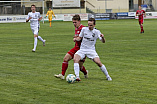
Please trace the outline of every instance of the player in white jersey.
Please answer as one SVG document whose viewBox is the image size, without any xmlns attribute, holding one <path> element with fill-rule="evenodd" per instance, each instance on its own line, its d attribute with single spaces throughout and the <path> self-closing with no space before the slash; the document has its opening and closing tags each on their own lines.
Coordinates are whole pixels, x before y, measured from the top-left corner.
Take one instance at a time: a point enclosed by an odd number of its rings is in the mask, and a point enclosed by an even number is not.
<svg viewBox="0 0 157 104">
<path fill-rule="evenodd" d="M 38 36 L 38 35 L 40 24 L 39 22 L 42 18 L 39 12 L 36 12 L 36 6 L 35 5 L 31 5 L 31 8 L 32 12 L 29 12 L 26 20 L 27 23 L 30 19 L 30 23 L 31 29 L 34 35 L 34 49 L 33 47 L 32 52 L 35 52 L 36 51 L 37 43 L 37 39 L 38 39 L 43 42 L 43 46 L 45 46 L 45 41 L 47 40 L 43 40 L 41 36 Z"/>
<path fill-rule="evenodd" d="M 101 34 L 101 32 L 99 30 L 95 29 L 95 20 L 94 18 L 90 18 L 88 21 L 88 27 L 83 27 L 80 34 L 79 33 L 79 37 L 75 38 L 74 37 L 74 41 L 78 41 L 82 40 L 80 50 L 77 51 L 74 56 L 74 69 L 76 77 L 76 81 L 81 81 L 80 77 L 79 76 L 79 61 L 85 57 L 87 57 L 95 62 L 100 68 L 104 74 L 105 74 L 108 81 L 112 81 L 112 78 L 110 77 L 106 68 L 105 65 L 102 64 L 98 55 L 96 51 L 95 52 L 95 47 L 96 41 L 98 38 L 104 43 L 105 43 L 105 39 L 103 34 Z"/>
</svg>

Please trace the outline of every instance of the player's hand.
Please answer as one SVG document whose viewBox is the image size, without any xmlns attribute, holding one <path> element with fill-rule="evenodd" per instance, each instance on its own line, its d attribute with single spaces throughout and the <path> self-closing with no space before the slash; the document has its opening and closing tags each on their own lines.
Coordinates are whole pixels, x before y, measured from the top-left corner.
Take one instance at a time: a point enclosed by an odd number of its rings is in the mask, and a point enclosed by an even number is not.
<svg viewBox="0 0 157 104">
<path fill-rule="evenodd" d="M 46 18 L 48 16 L 43 17 Z"/>
<path fill-rule="evenodd" d="M 32 19 L 32 17 L 28 17 L 30 18 L 28 20 Z"/>
<path fill-rule="evenodd" d="M 73 36 L 73 38 L 77 38 L 77 36 Z"/>
<path fill-rule="evenodd" d="M 105 43 L 105 39 L 103 34 L 100 34 L 100 37 L 102 37 L 101 41 L 104 43 Z"/>
<path fill-rule="evenodd" d="M 75 37 L 73 40 L 75 43 L 77 41 Z"/>
<path fill-rule="evenodd" d="M 33 18 L 31 17 L 30 17 L 25 21 L 27 22 L 31 19 Z"/>
<path fill-rule="evenodd" d="M 100 34 L 100 37 L 104 37 L 104 35 L 102 34 Z"/>
<path fill-rule="evenodd" d="M 138 17 L 140 14 L 137 14 Z"/>
</svg>

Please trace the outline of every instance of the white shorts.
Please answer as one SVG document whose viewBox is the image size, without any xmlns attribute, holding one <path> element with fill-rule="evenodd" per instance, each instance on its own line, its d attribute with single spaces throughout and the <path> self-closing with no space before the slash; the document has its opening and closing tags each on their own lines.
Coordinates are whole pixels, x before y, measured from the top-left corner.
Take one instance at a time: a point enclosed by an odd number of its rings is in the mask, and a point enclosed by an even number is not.
<svg viewBox="0 0 157 104">
<path fill-rule="evenodd" d="M 37 28 L 31 28 L 31 29 L 33 33 L 33 34 L 38 35 L 39 30 L 38 26 Z"/>
<path fill-rule="evenodd" d="M 89 50 L 83 49 L 78 50 L 75 54 L 78 54 L 81 58 L 81 60 L 85 58 L 85 56 L 88 57 L 88 58 L 93 60 L 95 57 L 99 57 L 96 51 L 94 50 L 87 49 Z"/>
</svg>

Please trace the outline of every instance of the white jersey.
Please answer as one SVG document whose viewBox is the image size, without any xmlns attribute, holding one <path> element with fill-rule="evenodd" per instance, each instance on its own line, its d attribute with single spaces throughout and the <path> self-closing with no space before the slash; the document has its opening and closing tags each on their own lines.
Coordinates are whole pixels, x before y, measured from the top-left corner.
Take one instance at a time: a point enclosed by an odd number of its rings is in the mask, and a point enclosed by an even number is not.
<svg viewBox="0 0 157 104">
<path fill-rule="evenodd" d="M 101 32 L 98 30 L 94 28 L 93 30 L 89 30 L 89 27 L 83 27 L 80 34 L 79 33 L 79 37 L 82 37 L 82 40 L 80 49 L 88 49 L 95 50 L 96 39 L 97 41 L 98 37 L 101 41 L 102 38 L 100 36 Z"/>
<path fill-rule="evenodd" d="M 31 28 L 39 28 L 40 24 L 38 20 L 40 17 L 41 19 L 41 16 L 39 12 L 34 12 L 36 13 L 29 12 L 27 18 L 28 20 L 31 16 L 32 18 L 30 20 L 30 24 Z"/>
</svg>

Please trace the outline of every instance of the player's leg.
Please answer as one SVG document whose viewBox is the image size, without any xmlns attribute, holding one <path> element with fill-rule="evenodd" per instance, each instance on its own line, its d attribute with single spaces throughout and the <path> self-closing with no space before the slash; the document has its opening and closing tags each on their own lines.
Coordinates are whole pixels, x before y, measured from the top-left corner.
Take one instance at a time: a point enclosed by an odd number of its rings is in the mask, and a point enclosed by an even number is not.
<svg viewBox="0 0 157 104">
<path fill-rule="evenodd" d="M 45 46 L 45 44 L 46 40 L 45 40 L 40 36 L 36 37 L 41 41 L 43 42 L 43 46 Z"/>
<path fill-rule="evenodd" d="M 143 24 L 144 20 L 141 21 L 142 28 L 141 26 L 142 30 L 142 33 L 144 33 Z"/>
<path fill-rule="evenodd" d="M 52 17 L 49 17 L 49 22 L 51 28 L 51 25 Z"/>
<path fill-rule="evenodd" d="M 139 20 L 139 24 L 141 29 L 141 32 L 139 33 L 143 33 L 143 27 L 142 22 L 143 24 L 142 20 Z"/>
<path fill-rule="evenodd" d="M 105 65 L 102 64 L 99 58 L 100 57 L 95 57 L 93 60 L 100 68 L 103 73 L 105 74 L 108 81 L 112 81 L 111 77 L 110 77 L 106 68 Z"/>
<path fill-rule="evenodd" d="M 139 33 L 143 33 L 143 26 L 144 25 L 140 24 L 141 32 Z"/>
<path fill-rule="evenodd" d="M 79 68 L 80 70 L 79 63 L 80 59 L 81 61 L 81 56 L 80 56 L 76 53 L 74 56 L 74 70 L 76 77 L 76 81 L 81 81 L 79 75 Z"/>
<path fill-rule="evenodd" d="M 77 51 L 78 49 L 75 47 L 73 48 L 68 52 L 67 53 L 63 59 L 62 68 L 62 73 L 57 75 L 55 73 L 55 77 L 59 78 L 64 79 L 65 73 L 68 67 L 68 60 L 69 62 L 72 58 L 73 60 L 74 55 Z"/>
<path fill-rule="evenodd" d="M 32 52 L 35 52 L 36 51 L 37 43 L 37 39 L 38 35 L 34 34 L 34 49 L 33 47 Z"/>
<path fill-rule="evenodd" d="M 35 52 L 36 51 L 37 43 L 38 32 L 38 28 L 31 28 L 34 35 L 34 49 L 33 47 L 32 52 Z"/>
<path fill-rule="evenodd" d="M 72 57 L 68 52 L 63 59 L 62 68 L 62 70 L 61 74 L 56 75 L 58 74 L 53 75 L 57 78 L 59 78 L 64 79 L 65 77 L 65 73 L 68 67 L 68 60 L 69 62 L 72 58 Z"/>
<path fill-rule="evenodd" d="M 80 60 L 79 63 L 80 71 L 84 73 L 84 77 L 87 78 L 88 78 L 88 70 L 86 70 L 84 66 L 83 65 L 83 64 L 85 60 Z"/>
<path fill-rule="evenodd" d="M 40 36 L 38 36 L 39 28 L 38 26 L 38 29 L 35 30 L 35 34 L 37 34 L 37 39 L 38 39 L 43 42 L 43 46 L 45 46 L 45 44 L 46 40 L 45 40 Z"/>
<path fill-rule="evenodd" d="M 72 57 L 68 52 L 63 59 L 62 68 L 62 75 L 64 76 L 66 71 L 68 67 L 68 60 L 69 62 L 72 58 Z"/>
</svg>

